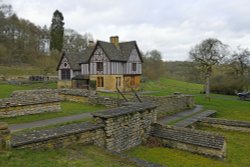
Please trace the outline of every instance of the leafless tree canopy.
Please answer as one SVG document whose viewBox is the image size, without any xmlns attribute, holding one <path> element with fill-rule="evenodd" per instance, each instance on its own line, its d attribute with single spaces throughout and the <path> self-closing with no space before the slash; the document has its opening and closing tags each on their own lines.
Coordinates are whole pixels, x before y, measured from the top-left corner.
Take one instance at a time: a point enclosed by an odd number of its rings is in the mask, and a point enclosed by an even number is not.
<svg viewBox="0 0 250 167">
<path fill-rule="evenodd" d="M 191 59 L 199 63 L 203 66 L 211 66 L 217 64 L 228 54 L 227 50 L 228 46 L 224 44 L 219 40 L 217 39 L 210 38 L 203 41 L 199 44 L 197 44 L 194 48 L 193 47 L 189 53 Z"/>
<path fill-rule="evenodd" d="M 227 49 L 227 45 L 223 44 L 220 40 L 211 38 L 207 39 L 206 39 L 199 44 L 198 44 L 193 48 L 191 49 L 189 53 L 191 58 L 193 61 L 198 63 L 203 71 L 205 75 L 206 81 L 204 86 L 205 86 L 206 95 L 209 95 L 210 91 L 210 77 L 212 73 L 212 67 L 217 64 L 221 62 L 226 55 L 228 54 Z"/>
<path fill-rule="evenodd" d="M 231 64 L 235 71 L 236 75 L 240 76 L 244 76 L 246 73 L 248 69 L 248 67 L 250 64 L 250 50 L 249 52 L 248 48 L 244 48 L 238 47 L 237 51 L 236 51 L 232 54 L 231 63 Z"/>
</svg>

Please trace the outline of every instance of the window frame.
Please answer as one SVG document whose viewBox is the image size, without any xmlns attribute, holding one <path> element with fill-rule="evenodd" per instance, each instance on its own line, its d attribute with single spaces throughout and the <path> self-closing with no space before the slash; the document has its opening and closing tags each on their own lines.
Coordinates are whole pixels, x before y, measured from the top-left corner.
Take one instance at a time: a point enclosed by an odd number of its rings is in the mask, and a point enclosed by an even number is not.
<svg viewBox="0 0 250 167">
<path fill-rule="evenodd" d="M 101 72 L 102 72 L 104 68 L 103 67 L 103 62 L 96 62 L 96 71 Z"/>
<path fill-rule="evenodd" d="M 70 80 L 71 78 L 71 73 L 70 69 L 61 69 L 61 80 Z"/>
<path fill-rule="evenodd" d="M 133 72 L 137 71 L 137 63 L 132 63 L 132 70 Z"/>
</svg>

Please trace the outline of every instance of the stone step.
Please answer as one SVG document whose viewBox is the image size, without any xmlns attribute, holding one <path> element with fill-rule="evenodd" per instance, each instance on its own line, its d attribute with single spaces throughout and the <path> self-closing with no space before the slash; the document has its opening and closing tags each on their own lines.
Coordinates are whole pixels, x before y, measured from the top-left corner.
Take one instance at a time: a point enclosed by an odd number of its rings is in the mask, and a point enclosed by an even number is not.
<svg viewBox="0 0 250 167">
<path fill-rule="evenodd" d="M 214 110 L 206 110 L 206 111 L 196 114 L 191 117 L 180 121 L 174 124 L 173 125 L 173 126 L 178 127 L 186 127 L 193 124 L 194 123 L 205 117 L 211 116 L 212 115 L 216 113 L 216 111 Z"/>
<path fill-rule="evenodd" d="M 183 111 L 170 116 L 166 116 L 158 120 L 157 122 L 163 125 L 168 124 L 181 118 L 183 118 L 196 113 L 201 112 L 201 110 L 204 108 L 200 105 L 196 105 L 196 107 L 195 108 Z"/>
</svg>

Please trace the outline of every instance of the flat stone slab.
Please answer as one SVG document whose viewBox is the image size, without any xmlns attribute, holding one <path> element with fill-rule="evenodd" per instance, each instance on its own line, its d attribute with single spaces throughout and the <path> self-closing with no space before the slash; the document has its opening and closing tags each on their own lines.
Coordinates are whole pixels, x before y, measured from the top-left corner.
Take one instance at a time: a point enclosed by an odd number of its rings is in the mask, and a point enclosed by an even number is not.
<svg viewBox="0 0 250 167">
<path fill-rule="evenodd" d="M 174 124 L 173 125 L 173 126 L 178 127 L 186 127 L 196 122 L 205 117 L 211 116 L 212 115 L 216 113 L 216 111 L 214 110 L 208 110 L 194 115 L 191 117 L 178 122 Z"/>
<path fill-rule="evenodd" d="M 72 124 L 61 126 L 53 128 L 41 130 L 33 130 L 35 131 L 25 132 L 20 134 L 12 135 L 11 143 L 13 147 L 16 147 L 28 144 L 44 141 L 51 139 L 52 139 L 69 135 L 86 131 L 93 130 L 103 127 L 104 126 L 100 124 L 96 124 L 89 122 L 85 122 L 87 123 L 82 123 Z"/>
<path fill-rule="evenodd" d="M 152 136 L 161 138 L 175 141 L 188 144 L 204 147 L 211 148 L 215 149 L 222 150 L 224 145 L 225 139 L 223 136 L 215 133 L 208 132 L 197 130 L 190 129 L 186 128 L 172 127 L 164 127 L 161 125 L 157 125 L 157 124 L 153 126 L 151 133 Z"/>
<path fill-rule="evenodd" d="M 229 120 L 225 119 L 211 118 L 205 117 L 207 118 L 203 118 L 199 120 L 204 123 L 215 124 L 223 125 L 228 126 L 242 127 L 246 128 L 250 128 L 250 122 L 243 121 Z"/>
<path fill-rule="evenodd" d="M 197 113 L 201 111 L 203 107 L 200 105 L 196 105 L 196 107 L 191 109 L 186 110 L 181 112 L 179 112 L 175 114 L 170 116 L 166 116 L 162 118 L 160 118 L 157 122 L 164 125 L 176 120 L 180 119 L 181 118 L 186 117 L 193 114 Z"/>
<path fill-rule="evenodd" d="M 131 105 L 127 106 L 120 107 L 103 111 L 99 112 L 92 113 L 92 114 L 94 117 L 109 118 L 116 117 L 122 115 L 134 113 L 141 111 L 144 111 L 148 109 L 153 109 L 157 107 L 155 104 L 146 102 L 142 102 L 144 103 L 135 103 Z"/>
</svg>

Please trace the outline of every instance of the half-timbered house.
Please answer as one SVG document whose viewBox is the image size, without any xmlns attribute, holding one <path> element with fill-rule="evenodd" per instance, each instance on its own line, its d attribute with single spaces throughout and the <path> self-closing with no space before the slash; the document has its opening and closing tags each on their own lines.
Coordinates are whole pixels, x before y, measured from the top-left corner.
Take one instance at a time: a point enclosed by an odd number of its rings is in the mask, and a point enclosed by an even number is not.
<svg viewBox="0 0 250 167">
<path fill-rule="evenodd" d="M 143 61 L 138 47 L 135 41 L 123 42 L 119 42 L 118 36 L 110 37 L 110 42 L 98 41 L 94 44 L 90 44 L 83 53 L 69 53 L 65 52 L 63 53 L 57 68 L 59 77 L 58 86 L 59 88 L 63 87 L 80 88 L 87 88 L 91 85 L 95 85 L 96 90 L 106 90 L 115 91 L 117 87 L 121 90 L 126 91 L 132 88 L 139 89 L 142 72 L 142 65 Z"/>
</svg>

